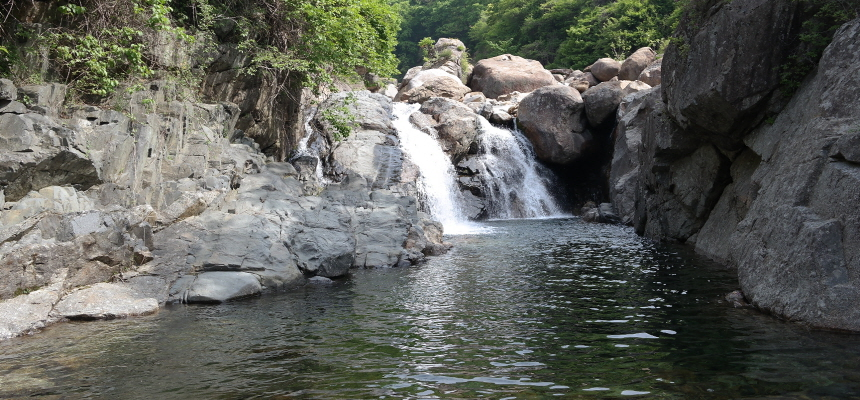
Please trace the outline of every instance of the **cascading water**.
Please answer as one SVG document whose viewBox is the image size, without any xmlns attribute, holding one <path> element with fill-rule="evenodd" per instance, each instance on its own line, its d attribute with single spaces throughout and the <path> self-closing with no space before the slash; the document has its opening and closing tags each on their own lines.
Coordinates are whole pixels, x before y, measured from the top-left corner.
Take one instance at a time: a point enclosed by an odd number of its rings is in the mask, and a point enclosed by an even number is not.
<svg viewBox="0 0 860 400">
<path fill-rule="evenodd" d="M 481 133 L 479 137 L 479 156 L 476 160 L 482 173 L 482 179 L 487 190 L 485 196 L 488 201 L 488 216 L 493 219 L 534 218 L 559 216 L 563 213 L 548 189 L 554 185 L 555 175 L 537 161 L 532 145 L 522 133 L 495 126 L 481 116 Z"/>
<path fill-rule="evenodd" d="M 311 141 L 312 137 L 317 134 L 311 124 L 312 119 L 316 116 L 317 108 L 314 107 L 306 112 L 304 120 L 304 124 L 305 136 L 301 139 L 291 160 L 295 160 L 301 157 L 312 157 L 316 159 L 316 165 L 315 174 L 318 183 L 324 185 L 329 183 L 328 179 L 324 178 L 322 161 L 320 157 L 321 151 L 320 146 L 321 140 Z"/>
<path fill-rule="evenodd" d="M 401 147 L 420 171 L 419 189 L 424 196 L 431 215 L 443 224 L 446 234 L 457 234 L 476 233 L 482 230 L 477 224 L 471 223 L 462 212 L 460 194 L 453 165 L 435 138 L 413 126 L 408 117 L 419 109 L 419 104 L 395 103 L 393 124 L 398 133 Z"/>
<path fill-rule="evenodd" d="M 475 159 L 485 191 L 484 195 L 489 217 L 495 219 L 552 217 L 562 215 L 561 210 L 547 188 L 552 184 L 553 176 L 550 171 L 535 161 L 534 151 L 526 138 L 519 132 L 496 127 L 481 117 L 480 152 Z M 443 223 L 446 234 L 474 233 L 478 227 L 467 219 L 463 211 L 464 198 L 457 182 L 457 175 L 448 155 L 444 152 L 437 139 L 413 126 L 408 117 L 421 107 L 402 103 L 394 103 L 394 124 L 400 138 L 400 146 L 418 168 L 421 176 L 418 185 L 434 218 Z"/>
</svg>

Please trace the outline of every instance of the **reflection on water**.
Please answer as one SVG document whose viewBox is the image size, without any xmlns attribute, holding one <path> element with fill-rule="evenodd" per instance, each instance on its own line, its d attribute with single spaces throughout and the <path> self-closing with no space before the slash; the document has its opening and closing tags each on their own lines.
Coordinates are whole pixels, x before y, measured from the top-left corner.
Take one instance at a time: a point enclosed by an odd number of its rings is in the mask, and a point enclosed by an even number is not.
<svg viewBox="0 0 860 400">
<path fill-rule="evenodd" d="M 733 274 L 675 249 L 658 246 L 636 237 L 629 229 L 614 226 L 582 224 L 575 219 L 491 222 L 494 234 L 453 236 L 454 250 L 423 265 L 411 268 L 361 271 L 331 287 L 318 287 L 215 306 L 175 306 L 151 317 L 117 321 L 60 324 L 36 336 L 0 342 L 0 397 L 166 399 L 170 398 L 401 399 L 671 398 L 676 399 L 801 398 L 860 398 L 860 336 L 811 331 L 749 311 L 729 308 L 720 298 L 737 287 Z"/>
</svg>

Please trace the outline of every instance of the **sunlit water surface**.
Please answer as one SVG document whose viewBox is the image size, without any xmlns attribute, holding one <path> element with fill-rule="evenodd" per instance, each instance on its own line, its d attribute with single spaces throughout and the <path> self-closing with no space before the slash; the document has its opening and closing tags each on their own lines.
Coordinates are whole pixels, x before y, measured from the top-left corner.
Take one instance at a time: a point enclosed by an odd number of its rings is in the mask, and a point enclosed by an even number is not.
<svg viewBox="0 0 860 400">
<path fill-rule="evenodd" d="M 312 287 L 214 306 L 172 306 L 154 316 L 127 320 L 60 324 L 34 336 L 0 342 L 0 397 L 151 399 L 222 399 L 245 398 L 304 399 L 432 399 L 662 398 L 685 399 L 792 398 L 860 398 L 860 340 L 859 336 L 812 331 L 750 311 L 730 308 L 720 297 L 737 287 L 732 273 L 674 249 L 651 244 L 624 227 L 580 223 L 577 219 L 492 221 L 493 234 L 450 236 L 455 248 L 449 253 L 412 268 L 359 271 L 329 287 Z"/>
</svg>

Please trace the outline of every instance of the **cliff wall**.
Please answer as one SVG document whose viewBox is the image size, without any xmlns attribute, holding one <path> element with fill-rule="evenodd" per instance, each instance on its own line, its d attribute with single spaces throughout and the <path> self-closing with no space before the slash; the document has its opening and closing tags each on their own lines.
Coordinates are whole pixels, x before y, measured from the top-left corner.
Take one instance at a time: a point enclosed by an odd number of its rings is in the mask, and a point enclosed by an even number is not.
<svg viewBox="0 0 860 400">
<path fill-rule="evenodd" d="M 690 243 L 701 253 L 737 268 L 741 287 L 751 305 L 778 316 L 826 328 L 860 330 L 860 228 L 860 165 L 857 154 L 860 143 L 860 112 L 855 95 L 860 86 L 860 18 L 841 26 L 815 68 L 790 98 L 778 73 L 790 62 L 802 21 L 810 15 L 803 2 L 739 0 L 711 7 L 694 26 L 680 27 L 682 44 L 671 47 L 663 61 L 663 85 L 625 98 L 619 110 L 612 172 L 610 181 L 612 200 L 620 216 L 649 237 Z"/>
</svg>

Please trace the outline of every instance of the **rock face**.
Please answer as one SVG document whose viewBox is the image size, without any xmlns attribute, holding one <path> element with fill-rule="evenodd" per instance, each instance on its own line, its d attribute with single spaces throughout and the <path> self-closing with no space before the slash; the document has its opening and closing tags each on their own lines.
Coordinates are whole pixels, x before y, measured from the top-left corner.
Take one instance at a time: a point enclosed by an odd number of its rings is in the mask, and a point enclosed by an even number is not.
<svg viewBox="0 0 860 400">
<path fill-rule="evenodd" d="M 578 91 L 566 86 L 549 86 L 536 90 L 522 100 L 519 106 L 518 113 L 524 132 L 534 146 L 537 157 L 543 161 L 556 164 L 566 164 L 575 160 L 582 152 L 590 137 L 585 131 L 582 111 L 584 107 L 583 100 Z"/>
<path fill-rule="evenodd" d="M 701 23 L 701 30 L 685 31 L 690 42 L 685 56 L 674 48 L 666 56 L 667 84 L 627 96 L 619 108 L 611 177 L 612 200 L 620 217 L 650 237 L 690 242 L 702 254 L 736 267 L 743 293 L 752 305 L 784 318 L 826 328 L 860 331 L 860 234 L 860 215 L 854 206 L 860 202 L 860 177 L 857 153 L 860 106 L 853 100 L 860 85 L 859 18 L 839 28 L 816 69 L 772 123 L 757 123 L 774 103 L 773 69 L 749 65 L 745 60 L 762 59 L 765 66 L 779 63 L 787 50 L 771 38 L 789 36 L 797 24 L 795 3 L 745 0 L 723 5 Z M 711 35 L 729 29 L 738 35 Z"/>
<path fill-rule="evenodd" d="M 464 71 L 463 66 L 464 61 L 463 58 L 465 51 L 465 46 L 463 42 L 458 39 L 448 38 L 440 38 L 434 45 L 434 49 L 437 59 L 433 61 L 430 68 L 441 70 L 456 77 L 462 81 L 466 79 L 470 71 Z"/>
<path fill-rule="evenodd" d="M 639 233 L 655 238 L 686 241 L 700 230 L 728 181 L 729 161 L 711 145 L 704 145 L 689 137 L 666 116 L 665 106 L 661 99 L 660 87 L 633 94 L 626 99 L 619 114 L 619 124 L 616 131 L 615 148 L 610 179 L 611 188 L 610 195 L 622 220 L 633 223 Z"/>
<path fill-rule="evenodd" d="M 0 338 L 31 332 L 58 320 L 115 318 L 152 313 L 167 301 L 220 302 L 304 284 L 309 277 L 340 277 L 353 268 L 411 265 L 448 249 L 442 242 L 442 227 L 419 210 L 412 181 L 401 178 L 402 159 L 391 123 L 391 100 L 383 95 L 361 92 L 336 96 L 324 105 L 338 109 L 349 98 L 356 125 L 354 135 L 343 141 L 333 140 L 331 122 L 317 121 L 326 143 L 325 166 L 334 182 L 326 186 L 300 179 L 316 174 L 316 163 L 296 163 L 307 170 L 302 174 L 289 163 L 267 162 L 256 144 L 234 134 L 241 109 L 230 103 L 211 104 L 170 101 L 170 86 L 156 80 L 145 94 L 156 98 L 153 106 L 135 102 L 128 115 L 91 106 L 55 109 L 56 85 L 21 89 L 39 98 L 29 108 L 0 111 L 0 197 Z M 2 82 L 7 93 L 15 92 L 12 83 Z"/>
<path fill-rule="evenodd" d="M 494 99 L 500 96 L 514 92 L 530 92 L 541 87 L 559 84 L 550 72 L 544 69 L 540 62 L 533 60 L 528 60 L 521 57 L 507 54 L 479 61 L 474 67 L 468 84 L 474 91 L 483 92 L 486 97 Z"/>
<path fill-rule="evenodd" d="M 728 259 L 737 265 L 742 289 L 753 305 L 793 320 L 799 320 L 830 328 L 860 330 L 860 310 L 856 306 L 860 300 L 860 214 L 855 206 L 860 200 L 860 171 L 850 143 L 857 143 L 860 106 L 852 99 L 860 85 L 860 55 L 857 44 L 860 39 L 860 20 L 854 20 L 840 29 L 820 60 L 818 73 L 796 95 L 772 126 L 763 126 L 744 140 L 757 157 L 750 155 L 738 169 L 736 186 L 721 198 L 721 202 L 739 204 L 734 217 L 742 217 L 733 235 L 728 237 L 733 247 Z M 703 230 L 702 236 L 716 240 L 723 229 Z"/>
<path fill-rule="evenodd" d="M 762 119 L 763 111 L 772 106 L 773 94 L 779 84 L 779 72 L 793 48 L 801 15 L 801 4 L 791 1 L 745 0 L 724 5 L 704 21 L 700 29 L 686 28 L 682 30 L 683 52 L 676 46 L 667 52 L 663 60 L 664 69 L 671 72 L 663 75 L 664 94 L 670 115 L 684 128 L 689 128 L 711 135 L 711 139 L 722 147 L 733 150 L 740 147 L 739 139 Z"/>
<path fill-rule="evenodd" d="M 242 71 L 251 61 L 250 57 L 238 49 L 232 42 L 219 45 L 217 54 L 208 69 L 201 88 L 204 100 L 212 102 L 227 101 L 234 103 L 238 106 L 237 120 L 235 128 L 241 130 L 243 135 L 257 142 L 263 151 L 279 159 L 284 159 L 287 155 L 287 151 L 295 146 L 298 139 L 293 133 L 298 131 L 300 115 L 299 108 L 301 103 L 285 99 L 302 99 L 302 92 L 300 82 L 289 82 L 289 96 L 278 96 L 278 83 L 274 74 L 265 72 L 246 74 Z"/>
</svg>

